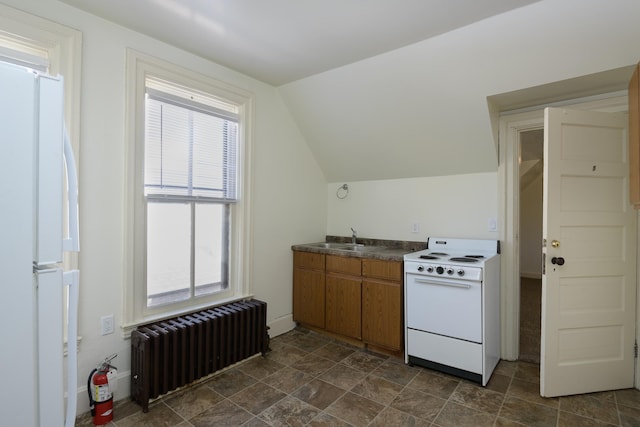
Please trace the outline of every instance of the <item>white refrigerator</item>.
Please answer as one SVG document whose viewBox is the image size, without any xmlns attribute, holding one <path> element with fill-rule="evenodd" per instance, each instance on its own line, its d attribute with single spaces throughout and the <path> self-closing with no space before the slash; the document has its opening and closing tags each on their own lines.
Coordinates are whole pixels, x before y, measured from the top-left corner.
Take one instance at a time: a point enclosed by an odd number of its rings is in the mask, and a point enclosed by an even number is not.
<svg viewBox="0 0 640 427">
<path fill-rule="evenodd" d="M 0 219 L 0 287 L 0 363 L 2 370 L 0 389 L 0 424 L 10 426 L 65 426 L 65 381 L 67 386 L 66 425 L 74 425 L 77 393 L 77 342 L 78 270 L 62 271 L 63 251 L 78 251 L 77 190 L 75 164 L 64 124 L 64 83 L 62 78 L 43 75 L 19 66 L 0 62 Z M 68 337 L 67 356 L 64 355 L 65 329 Z"/>
</svg>

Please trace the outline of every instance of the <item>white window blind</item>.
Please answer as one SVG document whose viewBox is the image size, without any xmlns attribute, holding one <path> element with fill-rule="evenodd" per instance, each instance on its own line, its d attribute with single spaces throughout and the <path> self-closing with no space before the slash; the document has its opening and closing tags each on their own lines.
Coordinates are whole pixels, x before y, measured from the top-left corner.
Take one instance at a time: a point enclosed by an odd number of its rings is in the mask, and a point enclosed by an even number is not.
<svg viewBox="0 0 640 427">
<path fill-rule="evenodd" d="M 145 196 L 150 199 L 164 198 L 219 202 L 235 202 L 238 197 L 237 185 L 238 163 L 238 114 L 235 106 L 230 106 L 214 98 L 208 98 L 200 93 L 190 92 L 175 87 L 171 88 L 159 81 L 147 82 L 146 98 L 145 173 Z"/>
</svg>

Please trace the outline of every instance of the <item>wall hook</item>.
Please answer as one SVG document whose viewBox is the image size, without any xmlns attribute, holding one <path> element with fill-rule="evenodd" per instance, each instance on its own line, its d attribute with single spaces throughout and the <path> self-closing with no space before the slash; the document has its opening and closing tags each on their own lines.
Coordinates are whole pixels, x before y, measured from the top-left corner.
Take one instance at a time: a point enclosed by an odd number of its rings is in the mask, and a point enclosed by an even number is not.
<svg viewBox="0 0 640 427">
<path fill-rule="evenodd" d="M 347 196 L 349 191 L 349 187 L 348 184 L 345 183 L 337 189 L 336 193 L 336 197 L 339 199 L 345 199 Z"/>
</svg>

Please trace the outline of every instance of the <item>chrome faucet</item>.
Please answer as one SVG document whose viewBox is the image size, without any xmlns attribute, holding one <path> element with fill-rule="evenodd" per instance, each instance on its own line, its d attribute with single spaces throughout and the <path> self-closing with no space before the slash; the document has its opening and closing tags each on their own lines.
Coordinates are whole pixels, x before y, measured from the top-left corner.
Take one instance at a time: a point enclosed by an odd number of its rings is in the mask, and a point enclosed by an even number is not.
<svg viewBox="0 0 640 427">
<path fill-rule="evenodd" d="M 352 235 L 352 244 L 354 244 L 354 246 L 357 242 L 356 243 L 357 235 L 357 231 L 352 228 L 351 227 Z"/>
</svg>

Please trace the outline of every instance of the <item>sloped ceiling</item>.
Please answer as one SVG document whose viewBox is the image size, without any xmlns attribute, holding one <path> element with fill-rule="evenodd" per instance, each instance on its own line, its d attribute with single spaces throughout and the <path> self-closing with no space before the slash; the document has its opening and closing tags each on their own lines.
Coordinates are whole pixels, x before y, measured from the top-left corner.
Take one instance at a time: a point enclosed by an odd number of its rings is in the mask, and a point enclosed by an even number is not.
<svg viewBox="0 0 640 427">
<path fill-rule="evenodd" d="M 404 46 L 540 0 L 254 0 L 61 0 L 66 3 L 191 52 L 275 86 L 287 83 Z"/>
<path fill-rule="evenodd" d="M 283 96 L 330 183 L 491 172 L 498 170 L 498 127 L 500 111 L 626 90 L 632 69 L 640 57 L 640 27 L 634 17 L 640 16 L 640 2 L 617 1 L 605 4 L 596 0 L 569 0 L 560 2 L 546 0 L 486 19 L 405 47 L 281 86 Z"/>
<path fill-rule="evenodd" d="M 507 101 L 513 105 L 530 105 L 536 94 L 517 91 L 627 66 L 637 61 L 640 29 L 634 17 L 640 16 L 640 3 L 623 0 L 451 0 L 216 0 L 61 0 L 66 3 L 194 53 L 277 87 L 329 182 L 405 178 L 496 171 L 498 162 L 495 127 L 492 123 L 504 93 L 516 94 Z M 562 84 L 552 95 L 564 97 Z M 622 89 L 618 81 L 607 89 Z"/>
</svg>

